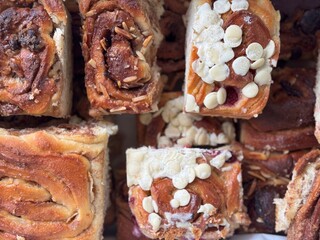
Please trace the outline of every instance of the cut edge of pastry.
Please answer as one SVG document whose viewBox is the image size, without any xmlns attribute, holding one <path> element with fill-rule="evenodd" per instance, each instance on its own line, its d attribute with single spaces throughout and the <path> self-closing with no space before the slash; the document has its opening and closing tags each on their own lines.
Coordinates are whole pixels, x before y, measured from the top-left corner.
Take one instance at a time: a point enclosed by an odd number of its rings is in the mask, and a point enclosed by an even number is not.
<svg viewBox="0 0 320 240">
<path fill-rule="evenodd" d="M 276 232 L 284 231 L 287 232 L 290 226 L 297 214 L 299 210 L 306 202 L 317 176 L 318 171 L 319 173 L 320 159 L 320 150 L 314 150 L 300 158 L 293 171 L 293 175 L 291 180 L 288 186 L 287 191 L 283 199 L 278 198 L 274 199 L 274 203 L 276 206 L 276 224 L 275 228 Z"/>
<path fill-rule="evenodd" d="M 315 131 L 315 135 L 319 143 L 320 143 L 320 51 L 319 49 L 318 56 L 317 71 L 316 80 L 316 84 L 314 89 L 316 97 L 316 102 L 315 107 L 314 116 L 316 123 Z"/>
</svg>

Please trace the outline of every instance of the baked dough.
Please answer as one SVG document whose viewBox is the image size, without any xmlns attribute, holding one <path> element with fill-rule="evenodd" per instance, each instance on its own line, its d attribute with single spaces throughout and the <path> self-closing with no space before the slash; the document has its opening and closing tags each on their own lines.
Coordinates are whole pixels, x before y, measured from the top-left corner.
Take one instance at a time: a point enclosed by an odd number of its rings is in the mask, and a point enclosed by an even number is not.
<svg viewBox="0 0 320 240">
<path fill-rule="evenodd" d="M 129 205 L 142 233 L 153 239 L 175 239 L 180 238 L 207 239 L 219 239 L 231 236 L 240 225 L 248 225 L 249 221 L 242 203 L 242 188 L 241 165 L 236 154 L 228 147 L 214 150 L 200 149 L 177 148 L 155 149 L 144 147 L 137 149 L 127 149 L 127 184 L 129 188 Z"/>
<path fill-rule="evenodd" d="M 51 0 L 33 1 L 29 0 L 13 1 L 1 0 L 0 3 L 0 70 L 1 87 L 0 92 L 0 115 L 6 116 L 11 115 L 31 115 L 42 116 L 65 117 L 69 115 L 71 110 L 71 97 L 72 65 L 71 42 L 71 35 L 70 16 L 65 8 L 62 0 Z"/>
<path fill-rule="evenodd" d="M 269 0 L 262 0 L 220 1 L 220 7 L 216 7 L 217 1 L 205 0 L 197 0 L 191 2 L 187 15 L 186 65 L 185 88 L 185 111 L 197 113 L 201 115 L 218 116 L 249 119 L 261 113 L 267 102 L 269 95 L 271 80 L 271 66 L 276 66 L 280 50 L 279 30 L 280 14 L 276 11 Z M 258 55 L 252 54 L 250 49 Z"/>
<path fill-rule="evenodd" d="M 117 0 L 105 1 L 79 0 L 80 12 L 84 20 L 83 25 L 83 35 L 82 48 L 85 61 L 85 79 L 88 98 L 91 104 L 90 116 L 99 117 L 107 114 L 136 113 L 150 112 L 156 110 L 158 101 L 163 87 L 163 83 L 159 73 L 159 69 L 156 64 L 156 54 L 162 38 L 159 26 L 159 19 L 163 11 L 160 0 L 150 1 L 135 0 L 133 1 L 123 1 Z"/>
<path fill-rule="evenodd" d="M 109 163 L 107 146 L 109 135 L 116 133 L 117 127 L 103 122 L 88 122 L 90 123 L 66 124 L 40 129 L 8 130 L 0 129 L 0 144 L 1 148 L 0 163 L 0 239 L 17 239 L 22 238 L 27 240 L 31 239 L 38 240 L 65 239 L 86 240 L 90 239 L 100 240 L 102 236 L 104 213 L 110 202 L 109 197 L 110 191 L 108 169 Z"/>
<path fill-rule="evenodd" d="M 150 113 L 140 115 L 138 122 L 138 134 L 139 144 L 142 146 L 150 146 L 160 148 L 170 147 L 174 146 L 179 147 L 216 146 L 229 144 L 235 140 L 235 131 L 234 124 L 229 120 L 216 118 L 196 116 L 195 115 L 183 112 L 183 99 L 182 92 L 169 92 L 162 94 L 159 104 L 160 110 L 152 114 Z"/>
<path fill-rule="evenodd" d="M 286 231 L 288 240 L 304 239 L 307 240 L 318 240 L 320 232 L 320 154 L 320 150 L 314 150 L 300 158 L 294 169 L 292 179 L 288 186 L 288 189 L 284 198 L 282 199 L 275 199 L 276 209 L 276 231 Z"/>
</svg>

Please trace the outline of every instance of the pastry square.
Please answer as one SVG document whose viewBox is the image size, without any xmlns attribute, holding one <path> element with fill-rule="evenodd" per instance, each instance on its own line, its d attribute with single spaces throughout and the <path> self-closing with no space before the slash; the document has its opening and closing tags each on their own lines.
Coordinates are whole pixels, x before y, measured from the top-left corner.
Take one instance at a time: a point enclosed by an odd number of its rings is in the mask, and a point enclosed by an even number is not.
<svg viewBox="0 0 320 240">
<path fill-rule="evenodd" d="M 319 239 L 320 229 L 320 150 L 313 150 L 299 159 L 293 171 L 293 175 L 284 198 L 283 199 L 275 198 L 276 210 L 276 231 L 283 231 L 287 232 L 287 239 L 290 240 L 302 239 L 309 240 L 315 240 Z"/>
<path fill-rule="evenodd" d="M 274 8 L 270 0 L 221 0 L 217 1 L 207 0 L 196 0 L 191 2 L 187 15 L 186 65 L 185 84 L 185 111 L 197 113 L 201 115 L 218 116 L 249 119 L 261 113 L 267 102 L 270 90 L 272 66 L 276 66 L 280 49 L 279 30 L 280 14 Z"/>
<path fill-rule="evenodd" d="M 108 170 L 109 162 L 107 145 L 109 136 L 117 131 L 117 126 L 102 122 L 88 122 L 90 123 L 69 124 L 39 129 L 26 129 L 22 130 L 8 129 L 0 129 L 0 235 L 0 239 L 74 239 L 78 240 L 101 239 L 105 211 L 110 202 L 109 195 L 110 191 Z"/>
<path fill-rule="evenodd" d="M 129 205 L 142 233 L 153 239 L 159 238 L 172 239 L 182 238 L 203 239 L 216 239 L 225 238 L 232 235 L 235 229 L 242 225 L 248 225 L 249 221 L 242 203 L 242 186 L 241 165 L 236 154 L 231 152 L 228 147 L 221 149 L 213 150 L 182 148 L 153 149 L 146 147 L 127 150 L 127 184 L 129 188 Z"/>
<path fill-rule="evenodd" d="M 212 146 L 214 147 L 229 144 L 235 140 L 235 129 L 232 121 L 225 119 L 198 116 L 188 113 L 183 112 L 183 104 L 184 98 L 181 92 L 169 92 L 162 94 L 159 104 L 160 111 L 153 113 L 140 114 L 138 122 L 138 134 L 139 144 L 142 146 L 150 146 L 159 148 L 172 147 Z"/>
<path fill-rule="evenodd" d="M 71 101 L 72 62 L 71 45 L 71 28 L 70 24 L 71 20 L 62 0 L 48 0 L 36 1 L 24 0 L 22 1 L 2 1 L 0 8 L 0 75 L 1 82 L 0 97 L 0 115 L 6 116 L 11 115 L 30 115 L 41 116 L 64 117 L 69 116 L 71 109 Z"/>
<path fill-rule="evenodd" d="M 156 54 L 162 39 L 159 23 L 160 16 L 163 12 L 161 0 L 157 0 L 152 3 L 148 1 L 137 0 L 131 1 L 107 1 L 79 0 L 80 12 L 84 18 L 83 27 L 83 35 L 82 48 L 85 61 L 85 79 L 87 95 L 91 105 L 90 115 L 94 117 L 100 117 L 107 114 L 134 113 L 150 112 L 157 109 L 157 105 L 163 86 L 163 82 L 160 76 L 159 69 L 156 64 Z"/>
</svg>

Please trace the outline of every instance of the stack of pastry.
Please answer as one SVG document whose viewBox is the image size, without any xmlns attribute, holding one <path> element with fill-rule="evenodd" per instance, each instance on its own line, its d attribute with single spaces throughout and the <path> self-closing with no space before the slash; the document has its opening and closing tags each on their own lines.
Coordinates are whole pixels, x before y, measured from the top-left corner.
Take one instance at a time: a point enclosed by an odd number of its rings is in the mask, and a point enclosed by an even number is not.
<svg viewBox="0 0 320 240">
<path fill-rule="evenodd" d="M 320 237 L 320 216 L 319 150 L 308 151 L 318 147 L 320 136 L 320 79 L 317 64 L 320 22 L 320 2 L 305 0 L 305 4 L 282 0 L 28 0 L 12 1 L 0 0 L 0 239 L 39 239 L 43 240 L 56 239 L 98 240 L 103 238 L 104 223 L 112 221 L 112 212 L 105 213 L 111 202 L 110 196 L 117 200 L 111 210 L 117 211 L 117 239 L 218 239 L 230 237 L 238 231 L 272 233 L 276 230 L 287 234 L 289 240 L 298 239 L 316 240 Z M 106 121 L 106 114 L 137 114 L 136 130 L 139 148 L 126 150 L 126 169 L 113 169 L 114 184 L 110 184 L 109 166 L 122 166 L 117 161 L 119 156 L 109 165 L 108 138 L 117 131 L 117 127 Z M 113 150 L 124 148 L 126 135 L 113 140 Z M 70 116 L 75 114 L 86 120 Z M 112 119 L 126 119 L 118 116 Z M 243 119 L 238 121 L 229 118 Z"/>
</svg>

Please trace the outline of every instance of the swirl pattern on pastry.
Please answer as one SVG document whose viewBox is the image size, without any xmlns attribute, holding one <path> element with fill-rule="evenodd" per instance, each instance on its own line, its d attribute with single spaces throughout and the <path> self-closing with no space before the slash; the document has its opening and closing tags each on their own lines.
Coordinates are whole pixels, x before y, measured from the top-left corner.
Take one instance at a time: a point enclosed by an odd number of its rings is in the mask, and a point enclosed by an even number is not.
<svg viewBox="0 0 320 240">
<path fill-rule="evenodd" d="M 197 112 L 204 115 L 243 118 L 248 119 L 261 113 L 267 102 L 270 90 L 272 66 L 276 66 L 280 50 L 279 31 L 279 24 L 280 18 L 279 13 L 275 11 L 269 0 L 213 1 L 200 1 L 191 2 L 188 12 L 187 43 L 186 53 L 185 102 L 185 111 L 190 112 Z"/>
<path fill-rule="evenodd" d="M 85 124 L 68 124 L 37 130 L 33 129 L 17 130 L 12 129 L 8 130 L 1 129 L 0 140 L 1 151 L 0 156 L 0 235 L 19 236 L 27 239 L 76 239 L 81 240 L 100 237 L 102 233 L 104 211 L 108 203 L 104 204 L 104 198 L 107 193 L 105 188 L 107 161 L 105 157 L 107 152 L 106 145 L 108 141 L 108 137 L 115 129 L 103 123 L 92 123 Z"/>
<path fill-rule="evenodd" d="M 231 235 L 241 225 L 248 225 L 248 219 L 242 205 L 241 166 L 236 157 L 228 148 L 217 150 L 183 149 L 179 148 L 153 149 L 144 147 L 139 149 L 128 149 L 127 154 L 127 183 L 129 187 L 129 206 L 136 219 L 141 231 L 150 238 L 157 238 L 174 239 L 186 237 L 197 239 L 220 239 Z"/>
<path fill-rule="evenodd" d="M 64 117 L 70 114 L 71 104 L 71 99 L 70 86 L 72 78 L 72 67 L 71 54 L 65 50 L 71 46 L 70 31 L 70 19 L 61 0 L 55 0 L 33 1 L 28 0 L 16 1 L 7 1 L 1 0 L 0 5 L 0 115 L 44 115 L 58 117 Z"/>
<path fill-rule="evenodd" d="M 313 150 L 299 159 L 294 169 L 292 179 L 288 186 L 284 199 L 275 199 L 276 209 L 276 231 L 284 231 L 288 232 L 287 240 L 299 239 L 314 240 L 319 239 L 320 227 L 320 174 L 319 176 L 320 168 L 320 150 Z"/>
<path fill-rule="evenodd" d="M 148 112 L 152 110 L 157 102 L 163 86 L 155 63 L 157 50 L 160 44 L 162 37 L 159 27 L 159 19 L 161 13 L 157 12 L 161 7 L 160 2 L 151 6 L 151 3 L 139 0 L 135 1 L 99 1 L 79 0 L 80 11 L 84 18 L 83 31 L 83 42 L 82 46 L 85 63 L 85 78 L 88 98 L 91 104 L 91 110 L 90 114 L 94 116 L 99 116 L 110 113 L 135 113 Z"/>
</svg>

